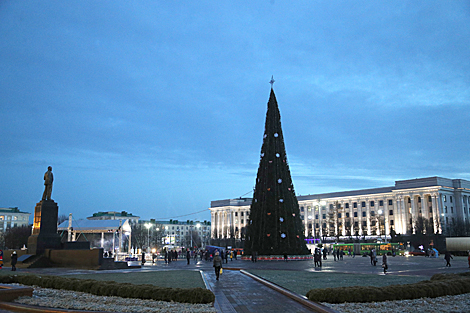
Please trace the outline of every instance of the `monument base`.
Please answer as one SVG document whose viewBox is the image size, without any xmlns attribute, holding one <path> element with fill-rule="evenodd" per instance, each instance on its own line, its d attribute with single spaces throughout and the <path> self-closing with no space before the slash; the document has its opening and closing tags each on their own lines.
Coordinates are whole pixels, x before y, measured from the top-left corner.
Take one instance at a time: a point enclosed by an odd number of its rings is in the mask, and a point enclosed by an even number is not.
<svg viewBox="0 0 470 313">
<path fill-rule="evenodd" d="M 28 239 L 28 254 L 42 254 L 47 249 L 61 249 L 61 238 L 59 234 L 57 234 L 57 227 L 58 205 L 52 200 L 43 200 L 38 202 L 35 208 L 33 227 L 32 235 Z"/>
<path fill-rule="evenodd" d="M 28 238 L 28 245 L 27 243 L 28 254 L 33 254 L 38 255 L 43 253 L 47 249 L 62 249 L 61 238 L 58 234 L 52 235 L 54 234 L 46 235 L 40 234 L 38 235 L 33 235 Z"/>
</svg>

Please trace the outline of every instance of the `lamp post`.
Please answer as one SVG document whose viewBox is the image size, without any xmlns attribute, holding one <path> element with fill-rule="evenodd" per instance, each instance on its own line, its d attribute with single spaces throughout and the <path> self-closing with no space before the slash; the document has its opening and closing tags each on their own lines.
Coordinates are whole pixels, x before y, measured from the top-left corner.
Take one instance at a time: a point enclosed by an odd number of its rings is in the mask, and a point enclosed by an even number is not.
<svg viewBox="0 0 470 313">
<path fill-rule="evenodd" d="M 149 250 L 150 248 L 149 239 L 149 235 L 150 229 L 152 225 L 153 224 L 148 223 L 146 224 L 145 225 L 145 226 L 148 230 L 148 244 L 147 246 Z"/>
</svg>

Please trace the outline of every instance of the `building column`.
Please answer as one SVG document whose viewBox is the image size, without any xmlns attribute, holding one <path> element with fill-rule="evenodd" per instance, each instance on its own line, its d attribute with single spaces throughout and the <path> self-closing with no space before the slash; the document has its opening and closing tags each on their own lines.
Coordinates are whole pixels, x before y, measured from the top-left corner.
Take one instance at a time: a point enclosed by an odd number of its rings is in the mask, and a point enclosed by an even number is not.
<svg viewBox="0 0 470 313">
<path fill-rule="evenodd" d="M 438 197 L 439 197 L 438 193 L 433 193 L 432 196 L 432 200 L 433 220 L 433 228 L 434 232 L 442 233 L 442 231 L 440 223 L 440 217 Z"/>
<path fill-rule="evenodd" d="M 411 227 L 412 227 L 411 231 L 411 235 L 415 233 L 415 229 L 416 219 L 418 215 L 417 204 L 415 201 L 415 195 L 411 194 L 413 195 L 410 195 L 411 205 L 411 212 L 410 216 L 412 221 Z"/>
<path fill-rule="evenodd" d="M 341 209 L 341 225 L 342 223 L 341 231 L 341 235 L 344 236 L 346 235 L 345 223 L 346 221 L 346 209 L 343 207 L 345 206 L 344 201 L 341 201 L 340 205 Z"/>
<path fill-rule="evenodd" d="M 368 236 L 371 236 L 371 224 L 370 203 L 370 199 L 367 199 L 366 202 L 366 214 L 367 228 L 367 232 Z"/>
<path fill-rule="evenodd" d="M 101 232 L 101 248 L 104 248 L 104 232 Z"/>
<path fill-rule="evenodd" d="M 428 203 L 429 194 L 427 197 L 426 193 L 423 193 L 422 198 L 421 196 L 421 201 L 422 217 L 428 220 L 429 221 L 430 214 L 429 213 L 429 201 Z"/>
<path fill-rule="evenodd" d="M 215 228 L 216 220 L 214 212 L 211 212 L 211 238 L 214 238 L 214 232 Z"/>
<path fill-rule="evenodd" d="M 401 227 L 400 233 L 402 234 L 406 234 L 407 230 L 406 229 L 406 210 L 403 196 L 400 196 L 397 202 L 398 206 L 399 216 Z"/>
</svg>

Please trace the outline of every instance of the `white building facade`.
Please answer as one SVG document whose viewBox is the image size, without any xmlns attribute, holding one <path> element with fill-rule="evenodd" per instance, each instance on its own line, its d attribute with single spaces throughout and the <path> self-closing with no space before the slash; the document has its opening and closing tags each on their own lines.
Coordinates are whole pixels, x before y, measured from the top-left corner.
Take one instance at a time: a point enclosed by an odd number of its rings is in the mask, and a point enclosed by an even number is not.
<svg viewBox="0 0 470 313">
<path fill-rule="evenodd" d="M 438 177 L 430 177 L 417 179 L 396 181 L 395 186 L 379 188 L 302 196 L 298 196 L 301 218 L 304 224 L 306 238 L 318 238 L 332 236 L 390 236 L 391 228 L 398 234 L 412 234 L 415 230 L 419 219 L 426 220 L 429 224 L 426 231 L 443 234 L 449 234 L 450 228 L 458 222 L 468 223 L 470 219 L 470 181 L 459 179 L 449 179 Z M 251 197 L 216 201 L 211 201 L 212 238 L 229 238 L 233 236 L 241 239 L 249 216 Z"/>
<path fill-rule="evenodd" d="M 211 234 L 211 222 L 207 221 L 199 222 L 201 221 L 186 221 L 171 220 L 167 221 L 156 221 L 156 226 L 161 233 L 162 237 L 162 244 L 164 245 L 178 247 L 184 247 L 188 248 L 195 245 L 197 238 L 191 238 L 191 233 L 193 236 L 195 231 L 200 239 L 201 247 L 197 248 L 205 247 L 210 238 Z"/>
<path fill-rule="evenodd" d="M 20 211 L 17 207 L 11 207 L 9 208 L 0 208 L 0 232 L 4 232 L 11 228 L 15 227 L 28 226 L 29 224 L 29 216 L 32 214 L 30 213 Z"/>
</svg>

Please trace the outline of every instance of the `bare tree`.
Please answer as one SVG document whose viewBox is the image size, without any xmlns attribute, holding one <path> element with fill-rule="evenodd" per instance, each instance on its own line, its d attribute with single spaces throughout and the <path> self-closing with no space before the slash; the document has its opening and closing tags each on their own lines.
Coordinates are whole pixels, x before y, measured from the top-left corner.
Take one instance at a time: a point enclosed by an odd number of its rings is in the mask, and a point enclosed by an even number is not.
<svg viewBox="0 0 470 313">
<path fill-rule="evenodd" d="M 25 225 L 21 226 L 14 227 L 7 229 L 4 235 L 4 244 L 6 248 L 13 249 L 19 249 L 23 247 L 23 246 L 27 244 L 29 236 L 31 235 L 31 226 L 28 226 Z"/>
<path fill-rule="evenodd" d="M 62 214 L 58 216 L 58 220 L 57 221 L 58 225 L 68 220 L 68 216 L 64 215 L 66 214 Z"/>
</svg>

